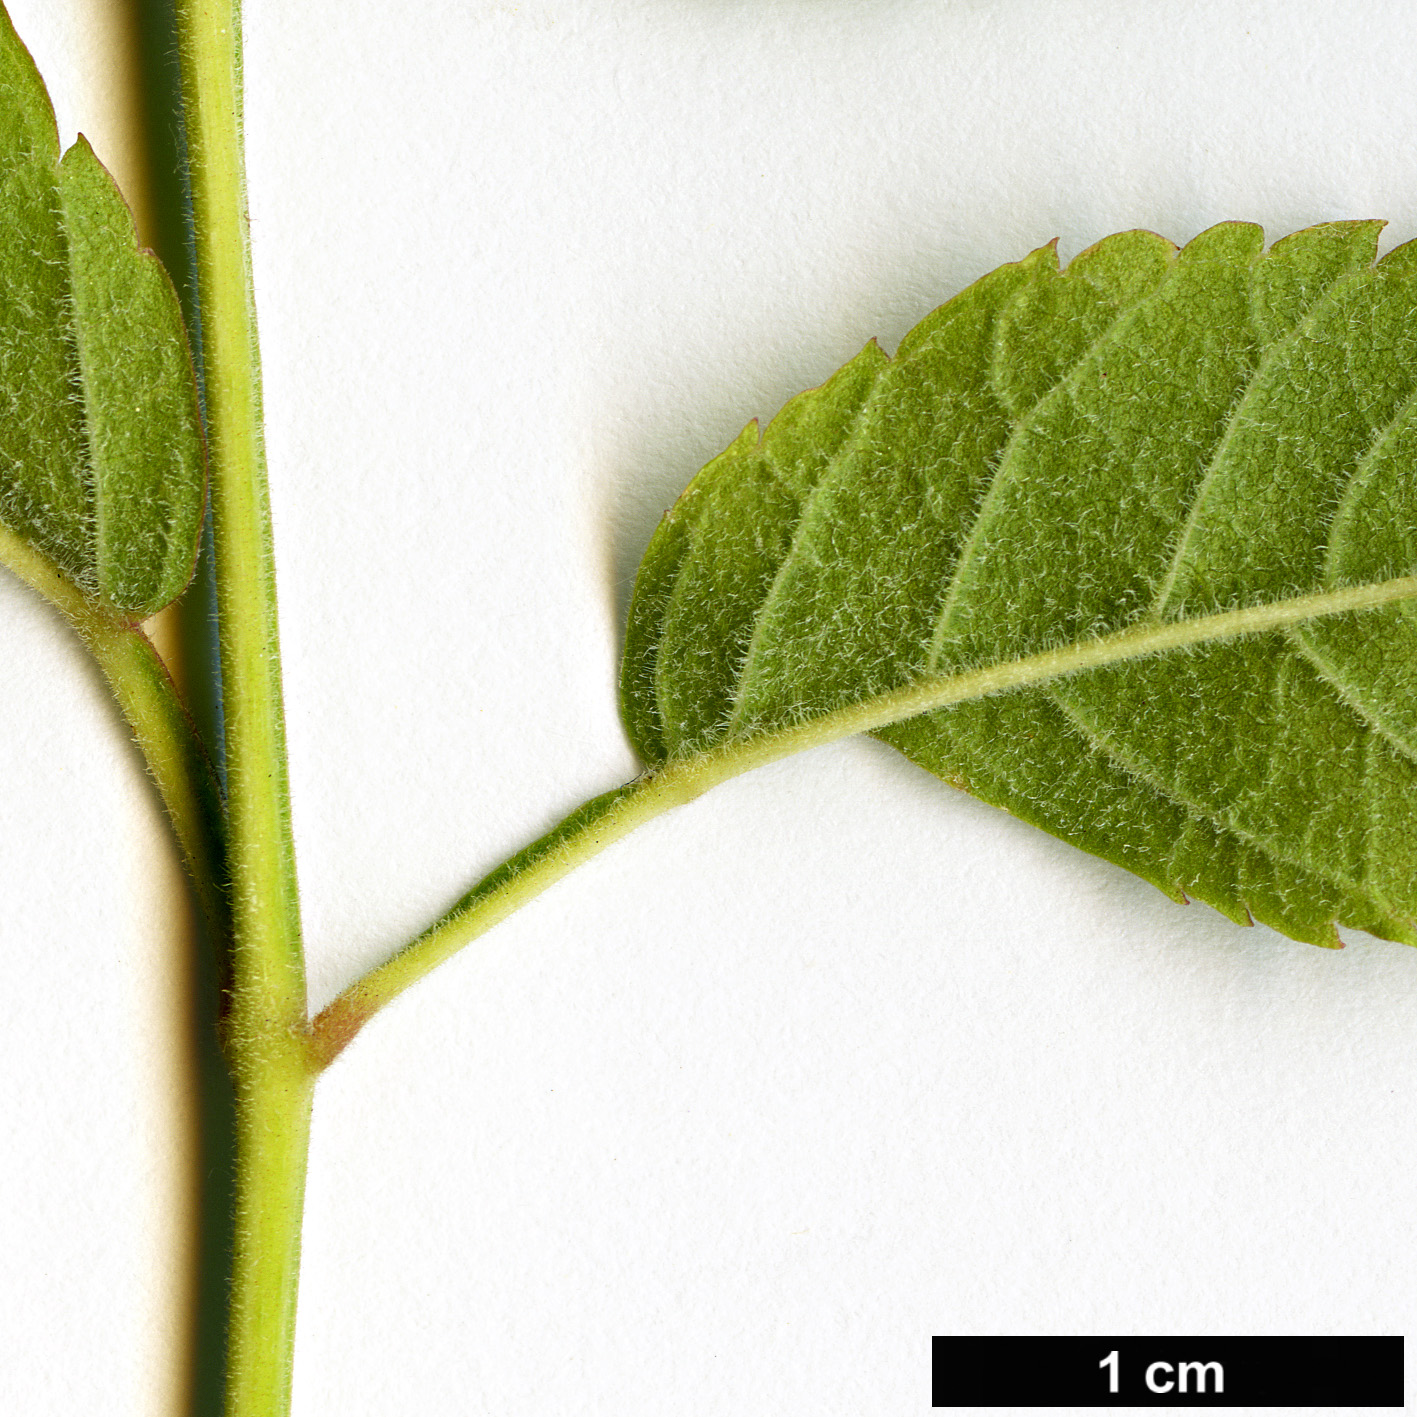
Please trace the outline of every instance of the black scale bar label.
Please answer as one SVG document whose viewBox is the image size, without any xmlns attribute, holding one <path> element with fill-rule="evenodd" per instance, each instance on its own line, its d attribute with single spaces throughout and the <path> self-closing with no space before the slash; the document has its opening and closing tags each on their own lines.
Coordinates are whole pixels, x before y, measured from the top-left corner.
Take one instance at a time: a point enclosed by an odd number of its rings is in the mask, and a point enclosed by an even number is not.
<svg viewBox="0 0 1417 1417">
<path fill-rule="evenodd" d="M 1402 1407 L 1404 1403 L 1404 1341 L 1402 1337 L 935 1337 L 933 1341 L 933 1404 L 934 1408 L 1165 1406 L 1226 1407 Z"/>
</svg>

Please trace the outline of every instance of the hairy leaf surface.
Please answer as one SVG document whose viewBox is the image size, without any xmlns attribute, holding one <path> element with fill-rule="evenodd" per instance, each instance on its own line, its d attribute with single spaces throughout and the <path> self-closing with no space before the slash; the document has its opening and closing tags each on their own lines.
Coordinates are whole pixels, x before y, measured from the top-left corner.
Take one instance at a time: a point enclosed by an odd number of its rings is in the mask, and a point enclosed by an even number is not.
<svg viewBox="0 0 1417 1417">
<path fill-rule="evenodd" d="M 204 465 L 192 365 L 175 293 L 157 258 L 137 247 L 132 216 L 109 176 L 82 137 L 61 159 L 54 113 L 32 61 L 0 8 L 0 523 L 29 542 L 89 595 L 131 616 L 149 615 L 176 597 L 191 576 L 203 509 Z"/>
<path fill-rule="evenodd" d="M 1265 247 L 1258 226 L 1223 223 L 1178 249 L 1150 232 L 1111 236 L 1060 269 L 1052 246 L 990 274 L 922 321 L 889 359 L 873 344 L 824 385 L 791 401 L 760 437 L 755 423 L 696 477 L 660 526 L 639 570 L 621 680 L 624 717 L 635 746 L 651 767 L 842 724 L 871 730 L 934 773 L 1183 897 L 1202 898 L 1238 921 L 1261 920 L 1298 939 L 1336 945 L 1339 923 L 1417 944 L 1417 331 L 1417 242 L 1374 262 L 1380 222 L 1319 225 Z"/>
</svg>

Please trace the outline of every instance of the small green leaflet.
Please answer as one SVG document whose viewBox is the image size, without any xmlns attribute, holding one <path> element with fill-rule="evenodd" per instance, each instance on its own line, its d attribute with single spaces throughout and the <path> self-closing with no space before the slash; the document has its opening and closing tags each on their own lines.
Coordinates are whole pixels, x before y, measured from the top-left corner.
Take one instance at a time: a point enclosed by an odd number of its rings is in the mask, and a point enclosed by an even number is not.
<svg viewBox="0 0 1417 1417">
<path fill-rule="evenodd" d="M 205 478 L 197 397 L 186 337 L 175 293 L 157 258 L 137 247 L 132 216 L 105 170 L 82 138 L 61 158 L 53 109 L 33 62 L 0 8 L 0 411 L 0 523 L 32 545 L 88 596 L 132 618 L 150 615 L 174 599 L 191 578 L 203 511 Z"/>
<path fill-rule="evenodd" d="M 1178 249 L 1149 232 L 1106 238 L 1060 271 L 1052 246 L 997 270 L 924 319 L 890 359 L 873 343 L 825 384 L 789 402 L 760 438 L 755 423 L 698 475 L 661 524 L 640 567 L 627 632 L 621 706 L 633 744 L 652 768 L 834 721 L 873 731 L 933 773 L 1151 881 L 1176 899 L 1201 898 L 1237 921 L 1259 920 L 1297 939 L 1335 946 L 1341 924 L 1417 945 L 1417 242 L 1375 261 L 1380 222 L 1311 227 L 1264 249 L 1259 227 L 1227 222 Z"/>
</svg>

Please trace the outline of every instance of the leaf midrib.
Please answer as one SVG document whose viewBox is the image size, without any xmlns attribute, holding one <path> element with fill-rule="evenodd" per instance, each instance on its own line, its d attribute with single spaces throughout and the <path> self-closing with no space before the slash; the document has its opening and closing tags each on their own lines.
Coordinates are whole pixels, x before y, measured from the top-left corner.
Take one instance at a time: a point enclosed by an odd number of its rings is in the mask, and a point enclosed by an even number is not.
<svg viewBox="0 0 1417 1417">
<path fill-rule="evenodd" d="M 1417 598 L 1416 575 L 1298 596 L 1159 624 L 1151 622 L 1014 659 L 916 680 L 909 685 L 817 715 L 789 727 L 742 733 L 706 752 L 670 761 L 660 772 L 682 780 L 692 795 L 739 773 L 805 749 L 888 726 L 962 702 L 1038 685 L 1066 676 L 1181 650 L 1295 627 L 1321 618 L 1375 608 Z"/>
</svg>

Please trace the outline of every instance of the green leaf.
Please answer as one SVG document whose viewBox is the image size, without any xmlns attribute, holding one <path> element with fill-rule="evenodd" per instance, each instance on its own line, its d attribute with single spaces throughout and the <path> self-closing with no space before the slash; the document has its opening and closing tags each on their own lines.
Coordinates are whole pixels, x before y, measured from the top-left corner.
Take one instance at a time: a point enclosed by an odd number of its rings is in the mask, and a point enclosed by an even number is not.
<svg viewBox="0 0 1417 1417">
<path fill-rule="evenodd" d="M 132 617 L 151 614 L 175 598 L 191 577 L 203 510 L 204 463 L 192 366 L 175 291 L 155 256 L 137 247 L 132 217 L 111 179 L 82 138 L 61 159 L 54 113 L 33 62 L 0 8 L 0 433 L 0 523 L 29 543 L 91 598 Z"/>
<path fill-rule="evenodd" d="M 1340 923 L 1417 944 L 1417 247 L 1405 245 L 1374 265 L 1380 222 L 1315 226 L 1264 248 L 1259 227 L 1229 222 L 1180 249 L 1143 231 L 1109 237 L 1060 270 L 1051 246 L 992 273 L 926 318 L 888 360 L 873 344 L 823 386 L 790 402 L 760 438 L 754 425 L 698 475 L 661 524 L 639 572 L 628 630 L 621 699 L 631 740 L 651 767 L 704 757 L 754 760 L 754 746 L 871 730 L 939 776 L 1151 881 L 1176 898 L 1202 898 L 1238 921 L 1260 920 L 1298 939 L 1334 945 Z"/>
</svg>

